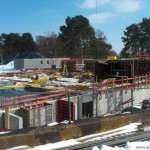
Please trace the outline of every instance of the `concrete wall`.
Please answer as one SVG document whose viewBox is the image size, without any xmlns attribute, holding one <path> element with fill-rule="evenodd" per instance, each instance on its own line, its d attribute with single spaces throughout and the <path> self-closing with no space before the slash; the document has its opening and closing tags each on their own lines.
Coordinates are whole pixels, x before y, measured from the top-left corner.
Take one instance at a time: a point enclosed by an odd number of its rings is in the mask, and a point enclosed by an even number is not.
<svg viewBox="0 0 150 150">
<path fill-rule="evenodd" d="M 130 115 L 114 116 L 106 118 L 90 118 L 86 120 L 73 123 L 73 124 L 64 125 L 60 124 L 56 126 L 48 127 L 49 126 L 44 126 L 44 128 L 37 128 L 35 132 L 19 133 L 12 135 L 7 134 L 3 136 L 0 137 L 0 149 L 6 149 L 11 147 L 15 147 L 19 145 L 27 145 L 31 146 L 42 145 L 48 143 L 53 143 L 55 142 L 77 138 L 88 135 L 102 132 L 110 130 L 121 127 L 128 124 L 137 122 L 141 122 L 145 120 L 150 117 L 150 113 L 146 111 L 146 112 L 143 113 Z"/>
<path fill-rule="evenodd" d="M 19 109 L 12 109 L 11 112 L 12 113 L 15 115 L 17 115 L 21 117 L 22 119 L 23 117 L 22 124 L 23 128 L 33 127 L 38 126 L 46 125 L 48 124 L 56 121 L 56 107 L 54 102 L 54 105 L 49 105 L 42 107 L 31 109 L 27 110 L 23 108 Z"/>
<path fill-rule="evenodd" d="M 51 115 L 52 117 L 51 118 L 51 122 L 56 122 L 57 110 L 57 100 L 54 100 L 50 101 L 47 103 L 51 105 L 52 112 Z M 46 111 L 46 115 L 50 115 L 47 113 Z M 49 118 L 50 118 L 50 117 L 46 117 Z"/>
<path fill-rule="evenodd" d="M 135 89 L 134 92 L 134 100 L 135 102 L 133 103 L 137 102 L 135 103 L 140 103 L 142 100 L 150 98 L 150 86 L 147 86 L 147 89 L 144 89 L 146 87 L 140 87 L 143 88 L 143 89 L 138 88 L 140 89 Z"/>
<path fill-rule="evenodd" d="M 83 94 L 85 95 L 81 95 L 70 97 L 70 101 L 74 103 L 75 109 L 75 120 L 84 118 L 82 111 L 82 107 L 83 103 L 85 103 L 93 101 L 93 94 Z M 65 99 L 61 99 L 67 101 L 68 101 L 68 98 L 63 98 Z"/>
<path fill-rule="evenodd" d="M 2 111 L 0 111 L 0 128 L 4 128 L 5 124 L 4 123 L 4 112 Z"/>
<path fill-rule="evenodd" d="M 52 122 L 52 106 L 50 105 L 42 107 L 41 107 L 27 110 L 22 108 L 17 110 L 12 111 L 15 113 L 13 114 L 16 114 L 22 117 L 23 119 L 23 127 L 25 128 L 39 126 L 45 125 Z"/>
<path fill-rule="evenodd" d="M 113 113 L 117 111 L 119 111 L 128 106 L 131 106 L 131 102 L 123 105 L 122 104 L 128 100 L 131 99 L 131 90 L 129 89 L 123 90 L 119 89 L 121 90 L 113 90 L 107 93 L 100 94 L 99 92 L 97 99 L 94 99 L 94 116 L 100 116 L 104 115 L 108 113 Z M 150 91 L 149 86 L 145 87 L 140 87 L 139 89 L 137 88 L 133 90 L 133 99 L 134 99 L 133 103 L 134 105 L 140 103 L 145 99 L 150 98 Z"/>
<path fill-rule="evenodd" d="M 23 127 L 23 118 L 16 115 L 10 113 L 10 129 L 14 129 L 12 130 L 17 129 L 22 129 Z M 5 128 L 5 112 L 0 112 L 0 128 Z"/>
<path fill-rule="evenodd" d="M 70 101 L 74 103 L 75 109 L 75 118 L 73 119 L 77 120 L 79 116 L 78 111 L 79 107 L 78 106 L 78 96 L 74 96 L 70 98 Z"/>
<path fill-rule="evenodd" d="M 73 102 L 75 106 L 75 120 L 79 119 L 83 119 L 82 107 L 83 103 L 92 102 L 93 100 L 93 115 L 94 117 L 98 116 L 102 116 L 107 114 L 110 113 L 115 113 L 116 111 L 120 111 L 124 108 L 128 106 L 131 106 L 131 102 L 124 105 L 121 105 L 125 102 L 130 99 L 131 99 L 131 90 L 129 89 L 123 90 L 125 89 L 122 89 L 118 90 L 112 90 L 106 93 L 101 93 L 100 91 L 93 96 L 93 94 L 87 94 L 75 96 L 70 98 L 71 102 Z M 11 124 L 15 124 L 11 127 L 16 129 L 24 127 L 29 127 L 45 125 L 52 122 L 56 122 L 57 112 L 57 100 L 55 100 L 48 103 L 52 105 L 50 105 L 43 107 L 29 110 L 29 111 L 24 109 L 16 110 L 11 110 L 10 112 L 17 116 L 11 116 Z M 137 88 L 133 90 L 133 93 L 134 105 L 140 103 L 145 99 L 150 98 L 150 90 L 149 86 L 145 87 L 140 87 L 140 89 Z M 4 117 L 3 113 L 0 113 L 0 127 L 4 127 Z M 66 98 L 62 100 L 64 100 L 68 101 L 68 99 Z M 13 121 L 16 120 L 18 121 Z"/>
<path fill-rule="evenodd" d="M 23 127 L 23 118 L 15 115 L 14 114 L 10 114 L 10 129 L 22 129 Z"/>
<path fill-rule="evenodd" d="M 27 110 L 26 110 L 22 108 L 18 109 L 17 108 L 15 109 L 10 109 L 10 113 L 23 118 L 22 123 L 23 121 L 23 128 L 29 127 L 27 126 L 28 124 L 28 115 Z"/>
<path fill-rule="evenodd" d="M 52 123 L 52 106 L 50 105 L 42 107 L 39 108 L 36 108 L 28 110 L 28 125 L 26 126 L 31 127 L 46 125 L 50 123 Z"/>
</svg>

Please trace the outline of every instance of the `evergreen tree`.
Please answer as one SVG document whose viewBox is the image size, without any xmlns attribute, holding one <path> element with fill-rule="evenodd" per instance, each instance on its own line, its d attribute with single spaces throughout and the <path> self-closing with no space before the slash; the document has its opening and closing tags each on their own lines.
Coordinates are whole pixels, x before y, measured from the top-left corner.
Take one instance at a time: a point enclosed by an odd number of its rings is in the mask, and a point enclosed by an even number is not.
<svg viewBox="0 0 150 150">
<path fill-rule="evenodd" d="M 144 18 L 141 23 L 137 24 L 133 24 L 126 28 L 126 31 L 124 31 L 124 37 L 122 37 L 122 41 L 124 42 L 124 47 L 120 54 L 121 57 L 130 57 L 132 55 L 141 55 L 150 54 L 150 18 Z"/>
<path fill-rule="evenodd" d="M 2 48 L 3 46 L 3 59 L 4 59 L 9 55 L 16 53 L 27 52 L 27 51 L 30 52 L 36 51 L 37 48 L 32 36 L 30 33 L 25 33 L 21 35 L 17 33 L 13 33 L 5 34 L 7 33 L 2 33 L 0 36 L 0 44 Z"/>
<path fill-rule="evenodd" d="M 87 57 L 91 58 L 94 57 L 95 53 L 95 47 L 96 39 L 94 30 L 91 26 L 88 19 L 80 15 L 81 16 L 76 16 L 72 18 L 68 17 L 66 19 L 66 25 L 61 26 L 60 29 L 61 33 L 59 35 L 60 38 L 64 44 L 64 53 L 65 55 L 71 57 L 69 56 L 82 57 Z"/>
</svg>

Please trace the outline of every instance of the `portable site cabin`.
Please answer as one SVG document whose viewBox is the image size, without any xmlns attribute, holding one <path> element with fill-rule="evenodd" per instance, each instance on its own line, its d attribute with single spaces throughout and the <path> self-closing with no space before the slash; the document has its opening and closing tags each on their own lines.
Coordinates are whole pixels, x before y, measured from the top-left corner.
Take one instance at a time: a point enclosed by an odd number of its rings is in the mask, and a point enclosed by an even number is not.
<svg viewBox="0 0 150 150">
<path fill-rule="evenodd" d="M 14 62 L 14 69 L 52 69 L 61 68 L 61 61 L 59 59 L 51 58 L 35 58 L 33 59 L 15 59 Z"/>
</svg>

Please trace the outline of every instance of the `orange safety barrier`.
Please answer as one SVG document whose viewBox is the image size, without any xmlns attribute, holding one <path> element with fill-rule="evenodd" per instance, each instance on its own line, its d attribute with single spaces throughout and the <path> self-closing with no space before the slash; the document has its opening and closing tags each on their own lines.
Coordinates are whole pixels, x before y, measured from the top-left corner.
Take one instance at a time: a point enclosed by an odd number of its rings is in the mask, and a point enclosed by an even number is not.
<svg viewBox="0 0 150 150">
<path fill-rule="evenodd" d="M 150 58 L 150 55 L 132 55 L 131 58 Z"/>
<path fill-rule="evenodd" d="M 109 89 L 111 93 L 111 90 L 116 89 L 122 88 L 124 89 L 133 88 L 141 86 L 150 84 L 149 78 L 150 80 L 150 75 L 145 75 L 143 76 L 137 76 L 130 78 L 126 78 L 114 80 L 113 81 L 114 84 L 113 85 L 111 88 L 108 87 L 112 85 L 108 85 L 105 83 L 101 83 L 94 85 L 94 90 L 98 90 L 102 91 L 102 93 L 108 92 Z M 51 100 L 55 97 L 63 96 L 66 95 L 66 89 L 60 89 L 62 90 L 58 90 L 52 91 L 60 94 L 52 94 L 44 96 L 40 96 L 35 94 L 29 94 L 25 95 L 25 94 L 18 96 L 9 97 L 0 99 L 0 107 L 3 107 L 12 105 L 16 105 L 25 103 L 38 101 L 40 100 L 42 101 L 47 100 Z M 129 82 L 132 81 L 134 82 Z"/>
<path fill-rule="evenodd" d="M 29 110 L 30 109 L 38 108 L 39 107 L 43 107 L 45 105 L 43 104 L 47 102 L 47 100 L 40 102 L 34 102 L 33 104 L 25 106 L 25 109 Z"/>
<path fill-rule="evenodd" d="M 11 71 L 13 72 L 4 73 L 0 73 L 0 76 L 5 76 L 6 77 L 7 76 L 14 75 L 27 73 L 32 74 L 37 74 L 41 73 L 39 74 L 44 73 L 50 73 L 53 71 L 50 69 L 45 69 L 41 70 L 27 70 L 29 71 L 25 70 L 21 70 L 16 72 L 14 71 L 15 72 Z"/>
<path fill-rule="evenodd" d="M 53 100 L 51 99 L 57 96 L 64 96 L 65 94 L 66 93 L 61 93 L 59 94 L 55 94 L 44 96 L 38 96 L 30 94 L 28 95 L 17 96 L 13 97 L 5 98 L 0 99 L 1 103 L 1 105 L 0 106 L 3 107 L 7 106 L 20 104 L 29 102 L 33 102 L 39 100 Z M 29 98 L 29 96 L 36 96 L 33 98 Z M 25 99 L 20 99 L 22 98 L 27 98 Z"/>
</svg>

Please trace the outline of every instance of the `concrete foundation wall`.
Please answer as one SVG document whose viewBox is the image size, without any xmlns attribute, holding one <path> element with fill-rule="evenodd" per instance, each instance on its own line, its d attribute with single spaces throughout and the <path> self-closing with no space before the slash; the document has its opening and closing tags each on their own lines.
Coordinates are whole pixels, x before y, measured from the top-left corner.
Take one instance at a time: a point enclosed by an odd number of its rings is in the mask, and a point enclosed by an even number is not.
<svg viewBox="0 0 150 150">
<path fill-rule="evenodd" d="M 53 122 L 53 114 L 52 116 L 53 112 L 53 108 L 52 105 L 47 105 L 49 106 L 42 107 L 45 109 L 45 113 L 43 117 L 42 114 L 43 114 L 41 110 L 40 112 L 41 116 L 40 114 L 41 119 L 40 120 L 42 125 L 46 125 Z M 45 123 L 42 123 L 42 119 L 44 122 Z M 44 119 L 41 118 L 46 117 Z M 43 109 L 43 111 L 44 111 L 44 110 Z"/>
<path fill-rule="evenodd" d="M 29 118 L 28 111 L 25 109 L 21 108 L 19 109 L 10 109 L 10 112 L 15 115 L 19 116 L 23 118 L 23 128 L 27 128 L 29 123 L 28 116 Z"/>
<path fill-rule="evenodd" d="M 0 128 L 4 128 L 5 124 L 4 123 L 4 112 L 0 112 Z"/>
<path fill-rule="evenodd" d="M 108 93 L 98 94 L 97 99 L 94 99 L 94 116 L 100 116 L 104 115 L 108 113 L 113 113 L 117 111 L 121 110 L 126 107 L 129 106 L 131 106 L 131 102 L 127 103 L 123 105 L 122 104 L 127 101 L 131 99 L 131 90 L 129 89 L 123 90 L 119 89 L 121 90 L 115 90 Z M 149 86 L 145 87 L 141 87 L 138 89 L 133 89 L 133 96 L 134 102 L 133 100 L 133 105 L 140 103 L 145 99 L 150 98 L 150 91 Z"/>
<path fill-rule="evenodd" d="M 74 103 L 75 109 L 75 118 L 73 119 L 77 120 L 78 118 L 78 97 L 76 96 L 74 96 L 70 98 L 70 101 Z"/>
<path fill-rule="evenodd" d="M 53 122 L 56 122 L 56 101 L 52 101 L 51 104 L 43 107 L 27 110 L 22 108 L 20 109 L 11 109 L 10 112 L 10 128 L 13 129 L 18 129 L 32 127 L 46 125 Z M 5 112 L 0 112 L 0 128 L 5 128 Z"/>
<path fill-rule="evenodd" d="M 12 114 L 10 114 L 10 129 L 22 129 L 23 127 L 23 118 Z"/>
<path fill-rule="evenodd" d="M 74 103 L 75 107 L 75 120 L 79 119 L 83 119 L 83 114 L 82 105 L 85 103 L 92 102 L 93 100 L 93 117 L 107 115 L 105 114 L 111 113 L 115 113 L 116 111 L 120 111 L 126 107 L 131 106 L 131 102 L 121 105 L 125 102 L 131 99 L 131 90 L 129 89 L 122 89 L 118 90 L 112 90 L 106 93 L 102 93 L 100 92 L 95 94 L 93 98 L 93 93 L 89 94 L 79 95 L 78 96 L 70 97 L 70 101 Z M 49 105 L 44 107 L 27 110 L 23 109 L 17 110 L 11 110 L 10 112 L 17 116 L 11 116 L 11 125 L 14 125 L 10 128 L 16 129 L 24 127 L 24 128 L 38 126 L 45 125 L 52 122 L 56 122 L 57 110 L 57 100 L 55 100 L 48 103 L 52 105 Z M 133 89 L 133 99 L 134 99 L 133 103 L 134 105 L 140 103 L 145 99 L 150 98 L 150 91 L 149 86 L 145 87 L 145 86 L 139 88 Z M 4 126 L 4 116 L 2 112 L 0 114 L 0 127 L 3 128 Z M 68 101 L 67 97 L 66 99 L 62 99 Z"/>
<path fill-rule="evenodd" d="M 11 114 L 12 113 L 15 115 L 17 115 L 21 117 L 22 119 L 23 117 L 22 123 L 23 128 L 25 128 L 39 126 L 45 125 L 56 121 L 56 107 L 54 102 L 54 105 L 49 105 L 42 107 L 31 109 L 27 110 L 22 108 L 21 109 L 17 109 L 11 110 Z"/>
<path fill-rule="evenodd" d="M 49 105 L 47 106 L 46 106 L 38 108 L 28 110 L 28 127 L 32 127 L 45 125 L 51 123 L 52 123 L 52 107 L 53 106 Z"/>
<path fill-rule="evenodd" d="M 14 130 L 15 129 L 22 129 L 23 127 L 23 118 L 13 114 L 10 114 L 10 129 Z M 5 112 L 1 112 L 0 115 L 0 128 L 5 128 Z"/>
<path fill-rule="evenodd" d="M 141 122 L 145 119 L 150 117 L 150 113 L 148 111 L 147 113 L 143 113 L 130 115 L 114 116 L 106 118 L 90 118 L 87 120 L 82 121 L 84 122 L 76 122 L 72 124 L 65 125 L 65 126 L 61 124 L 56 126 L 50 127 L 44 127 L 44 130 L 41 129 L 43 128 L 39 128 L 34 132 L 23 134 L 5 135 L 0 137 L 0 149 L 4 149 L 12 147 L 15 147 L 19 145 L 26 145 L 33 146 L 56 142 L 70 139 L 77 138 L 91 134 L 98 133 L 110 130 L 127 125 L 131 123 L 137 122 Z"/>
<path fill-rule="evenodd" d="M 150 98 L 150 87 L 147 86 L 147 89 L 138 89 L 134 90 L 134 103 L 137 102 L 135 103 L 139 103 L 145 99 L 146 99 Z M 144 87 L 143 86 L 143 88 L 144 88 Z"/>
<path fill-rule="evenodd" d="M 83 103 L 92 102 L 93 100 L 93 94 L 83 94 L 85 95 L 81 95 L 70 97 L 70 101 L 74 103 L 75 109 L 75 120 L 81 119 L 84 118 L 83 115 L 82 111 L 82 107 Z M 68 98 L 63 98 L 62 100 L 68 101 Z"/>
<path fill-rule="evenodd" d="M 50 122 L 56 122 L 57 110 L 57 100 L 52 100 L 54 101 L 49 101 L 48 104 L 50 104 L 52 109 L 52 114 L 49 114 L 46 110 L 47 125 L 49 121 Z M 50 115 L 51 117 L 49 117 Z M 51 118 L 51 120 L 49 119 Z"/>
</svg>

